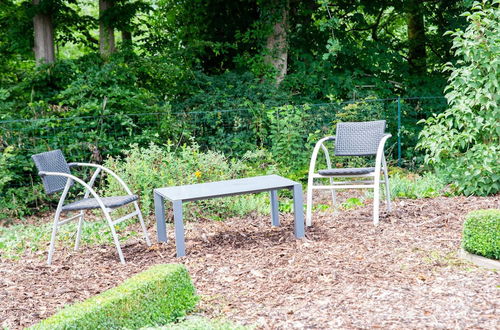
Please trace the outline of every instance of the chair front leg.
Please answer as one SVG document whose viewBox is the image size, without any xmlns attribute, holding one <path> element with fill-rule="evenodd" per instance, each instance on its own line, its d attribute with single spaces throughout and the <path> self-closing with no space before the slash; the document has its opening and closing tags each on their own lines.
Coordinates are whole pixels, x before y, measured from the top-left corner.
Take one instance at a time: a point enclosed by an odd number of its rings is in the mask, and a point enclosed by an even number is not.
<svg viewBox="0 0 500 330">
<path fill-rule="evenodd" d="M 392 136 L 389 134 L 385 134 L 380 141 L 377 150 L 376 158 L 375 163 L 374 188 L 373 215 L 373 221 L 374 225 L 378 225 L 379 221 L 379 215 L 380 193 L 380 176 L 382 169 L 382 163 L 385 163 L 384 148 L 385 142 Z M 386 163 L 383 170 L 386 170 Z"/>
<path fill-rule="evenodd" d="M 59 207 L 58 207 L 55 214 L 52 231 L 50 244 L 48 254 L 47 264 L 51 266 L 54 251 L 55 249 L 55 244 L 56 236 L 58 228 L 58 224 L 61 212 L 61 208 Z"/>
<path fill-rule="evenodd" d="M 320 147 L 325 153 L 327 165 L 330 169 L 331 165 L 330 160 L 327 148 L 322 144 L 326 141 L 333 140 L 335 137 L 326 137 L 319 140 L 314 147 L 310 162 L 309 170 L 308 175 L 308 180 L 306 202 L 306 226 L 311 226 L 312 222 L 312 199 L 313 187 L 314 181 L 313 176 L 315 172 L 315 167 L 316 161 Z"/>
<path fill-rule="evenodd" d="M 114 242 L 119 256 L 120 262 L 125 265 L 125 260 L 122 252 L 118 237 L 113 223 L 109 213 L 105 207 L 101 207 L 102 210 L 104 214 L 110 228 L 113 239 Z"/>
<path fill-rule="evenodd" d="M 49 248 L 47 263 L 49 266 L 52 262 L 52 259 L 55 248 L 55 243 L 57 231 L 58 229 L 60 216 L 61 214 L 65 199 L 71 186 L 73 182 L 72 178 L 68 178 L 65 186 L 60 198 L 55 214 L 52 232 L 51 236 L 51 240 Z"/>
<path fill-rule="evenodd" d="M 373 223 L 376 227 L 379 223 L 379 214 L 380 194 L 380 174 L 376 175 L 375 174 L 374 185 L 374 189 L 373 210 Z"/>
</svg>

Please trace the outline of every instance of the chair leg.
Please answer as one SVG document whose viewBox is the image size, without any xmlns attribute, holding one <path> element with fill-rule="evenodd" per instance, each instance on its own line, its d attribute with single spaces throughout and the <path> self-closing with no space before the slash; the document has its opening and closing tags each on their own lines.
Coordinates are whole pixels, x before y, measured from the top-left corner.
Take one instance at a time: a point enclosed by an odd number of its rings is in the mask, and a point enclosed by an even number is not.
<svg viewBox="0 0 500 330">
<path fill-rule="evenodd" d="M 125 264 L 125 261 L 121 248 L 117 234 L 108 211 L 105 209 L 103 209 L 103 212 L 105 216 L 111 231 L 114 242 L 119 256 L 120 260 L 122 264 Z"/>
<path fill-rule="evenodd" d="M 141 225 L 146 242 L 148 246 L 151 246 L 151 241 L 150 241 L 148 233 L 143 219 L 142 213 L 137 202 L 134 202 L 135 208 L 138 213 L 138 217 Z"/>
<path fill-rule="evenodd" d="M 389 179 L 386 166 L 384 166 L 384 178 L 385 192 L 387 204 L 387 211 L 390 212 L 392 211 L 392 208 L 390 194 L 390 190 Z"/>
<path fill-rule="evenodd" d="M 81 211 L 80 213 L 77 230 L 74 249 L 76 252 L 79 248 L 79 246 L 81 238 L 81 233 L 84 220 L 84 211 Z"/>
<path fill-rule="evenodd" d="M 313 184 L 312 180 L 309 180 L 307 189 L 306 204 L 306 226 L 311 226 L 312 224 L 312 199 L 313 187 L 312 189 Z"/>
<path fill-rule="evenodd" d="M 336 191 L 335 189 L 331 189 L 332 201 L 332 207 L 334 207 L 336 203 Z M 332 178 L 330 178 L 330 183 L 333 187 L 333 183 L 334 179 Z"/>
<path fill-rule="evenodd" d="M 53 227 L 51 236 L 51 240 L 49 250 L 47 263 L 49 266 L 52 262 L 52 259 L 55 247 L 55 241 L 58 228 L 58 224 L 61 212 L 60 208 L 59 207 L 56 211 L 54 219 Z"/>
<path fill-rule="evenodd" d="M 379 214 L 380 194 L 380 180 L 376 179 L 374 183 L 374 190 L 373 209 L 373 223 L 376 227 L 379 223 Z"/>
</svg>

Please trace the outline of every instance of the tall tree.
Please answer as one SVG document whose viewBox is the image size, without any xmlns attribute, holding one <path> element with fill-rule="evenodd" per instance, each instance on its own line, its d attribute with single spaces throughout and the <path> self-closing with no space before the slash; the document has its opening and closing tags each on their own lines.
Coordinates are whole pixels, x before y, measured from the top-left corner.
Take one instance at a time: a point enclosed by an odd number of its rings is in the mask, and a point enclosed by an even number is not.
<svg viewBox="0 0 500 330">
<path fill-rule="evenodd" d="M 51 63 L 55 62 L 54 35 L 54 30 L 51 12 L 50 11 L 51 6 L 49 6 L 47 0 L 33 0 L 33 4 L 36 13 L 33 18 L 34 34 L 34 48 L 35 58 L 37 63 Z"/>
<path fill-rule="evenodd" d="M 422 4 L 422 0 L 406 0 L 405 6 L 407 18 L 408 50 L 408 61 L 410 72 L 410 74 L 418 75 L 422 76 L 426 74 L 427 68 L 426 40 L 424 18 Z"/>
<path fill-rule="evenodd" d="M 107 15 L 107 12 L 113 8 L 114 4 L 114 0 L 99 0 L 99 48 L 101 56 L 107 57 L 112 54 L 115 50 L 115 44 L 114 29 L 111 23 L 111 15 Z"/>
<path fill-rule="evenodd" d="M 288 49 L 287 35 L 288 27 L 289 5 L 289 0 L 271 0 L 270 16 L 273 20 L 271 33 L 268 36 L 266 46 L 267 50 L 265 60 L 266 63 L 272 65 L 276 72 L 276 84 L 280 84 L 285 77 L 287 71 Z"/>
</svg>

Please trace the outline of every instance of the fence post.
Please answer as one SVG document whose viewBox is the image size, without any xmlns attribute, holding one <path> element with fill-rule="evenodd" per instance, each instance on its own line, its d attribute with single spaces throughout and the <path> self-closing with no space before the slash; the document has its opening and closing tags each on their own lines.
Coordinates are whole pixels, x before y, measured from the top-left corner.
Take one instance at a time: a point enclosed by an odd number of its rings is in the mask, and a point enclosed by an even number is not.
<svg viewBox="0 0 500 330">
<path fill-rule="evenodd" d="M 398 155 L 398 159 L 397 163 L 398 167 L 401 167 L 401 105 L 400 96 L 398 96 L 397 101 L 397 115 L 398 119 L 397 124 L 397 143 Z"/>
</svg>

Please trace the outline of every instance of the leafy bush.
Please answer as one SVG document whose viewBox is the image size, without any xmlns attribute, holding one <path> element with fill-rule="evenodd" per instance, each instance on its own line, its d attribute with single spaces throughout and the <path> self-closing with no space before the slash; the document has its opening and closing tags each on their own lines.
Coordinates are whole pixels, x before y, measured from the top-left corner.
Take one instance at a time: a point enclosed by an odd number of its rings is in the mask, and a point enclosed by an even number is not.
<svg viewBox="0 0 500 330">
<path fill-rule="evenodd" d="M 195 294 L 195 290 L 185 266 L 178 264 L 163 264 L 154 266 L 128 279 L 118 286 L 82 302 L 72 305 L 34 326 L 30 329 L 80 329 L 101 328 L 106 329 L 129 328 L 138 328 L 164 324 L 174 321 L 183 316 L 189 311 L 193 309 L 198 299 Z"/>
<path fill-rule="evenodd" d="M 196 141 L 203 149 L 215 149 L 229 156 L 240 156 L 247 151 L 254 150 L 256 146 L 263 147 L 269 146 L 271 142 L 268 137 L 269 121 L 267 117 L 267 109 L 287 103 L 290 99 L 288 93 L 279 90 L 272 82 L 264 81 L 248 72 L 244 73 L 227 72 L 221 75 L 209 76 L 200 72 L 196 72 L 183 82 L 185 89 L 182 95 L 178 96 L 179 102 L 171 102 L 174 112 L 183 114 L 185 121 L 183 128 L 192 136 L 196 137 Z"/>
<path fill-rule="evenodd" d="M 454 183 L 458 191 L 467 195 L 485 195 L 494 194 L 500 191 L 500 164 L 497 159 L 500 152 L 500 127 L 497 122 L 500 117 L 500 107 L 498 103 L 498 95 L 500 95 L 500 61 L 498 55 L 500 44 L 498 33 L 500 29 L 500 0 L 474 2 L 473 12 L 464 14 L 470 23 L 466 30 L 453 32 L 455 54 L 459 59 L 456 65 L 448 64 L 446 69 L 451 72 L 448 85 L 445 90 L 450 108 L 444 112 L 425 121 L 426 126 L 420 135 L 420 147 L 426 151 L 426 161 L 436 165 L 447 172 L 448 180 Z"/>
<path fill-rule="evenodd" d="M 36 153 L 61 148 L 69 161 L 88 161 L 99 162 L 107 155 L 117 156 L 132 143 L 146 145 L 153 141 L 164 141 L 172 137 L 186 136 L 173 117 L 170 105 L 165 100 L 165 95 L 153 90 L 152 85 L 161 86 L 164 91 L 176 90 L 172 86 L 172 81 L 182 76 L 175 65 L 164 58 L 147 61 L 137 57 L 125 59 L 123 54 L 118 53 L 106 63 L 98 56 L 84 56 L 75 60 L 62 60 L 50 65 L 43 65 L 24 71 L 17 84 L 0 89 L 0 120 L 7 120 L 0 123 L 0 207 L 0 218 L 21 217 L 26 214 L 31 214 L 47 201 L 38 188 L 39 179 L 36 175 L 30 156 Z"/>
<path fill-rule="evenodd" d="M 397 198 L 417 199 L 426 198 L 432 198 L 440 196 L 449 196 L 454 194 L 454 191 L 449 189 L 442 178 L 437 174 L 429 172 L 426 172 L 422 174 L 413 173 L 404 171 L 398 168 L 390 168 L 389 171 L 390 193 L 391 200 Z M 373 190 L 368 190 L 366 194 L 369 198 L 373 198 Z M 381 189 L 381 193 L 385 194 L 385 188 L 382 184 Z"/>
<path fill-rule="evenodd" d="M 410 173 L 398 172 L 391 174 L 389 179 L 390 187 L 391 199 L 398 198 L 407 198 L 411 199 L 430 198 L 437 197 L 442 195 L 451 194 L 446 188 L 446 186 L 442 179 L 437 175 L 429 172 L 422 174 L 422 175 Z"/>
<path fill-rule="evenodd" d="M 468 252 L 490 258 L 500 260 L 500 209 L 486 209 L 473 211 L 467 214 L 463 229 L 463 248 Z"/>
<path fill-rule="evenodd" d="M 307 171 L 306 167 L 309 159 L 310 147 L 307 142 L 309 126 L 308 124 L 310 115 L 306 112 L 309 110 L 309 106 L 292 106 L 291 105 L 271 109 L 268 114 L 271 124 L 271 134 L 272 146 L 271 151 L 278 164 L 284 169 L 283 173 L 291 174 L 292 179 L 303 176 Z"/>
<path fill-rule="evenodd" d="M 153 208 L 153 189 L 161 187 L 200 183 L 210 181 L 227 180 L 245 176 L 246 166 L 238 161 L 229 161 L 223 154 L 212 151 L 202 152 L 197 144 L 193 142 L 191 145 L 185 145 L 178 148 L 169 143 L 165 148 L 152 144 L 147 148 L 143 148 L 136 145 L 126 152 L 124 157 L 110 157 L 105 162 L 105 166 L 110 168 L 123 178 L 133 192 L 140 195 L 143 210 L 147 213 L 151 212 Z M 200 201 L 187 204 L 185 210 L 187 218 L 201 216 L 219 219 L 231 216 L 247 214 L 253 211 L 263 212 L 269 209 L 267 198 L 250 195 Z M 104 190 L 109 195 L 114 195 L 122 193 L 121 187 L 111 179 Z"/>
</svg>

